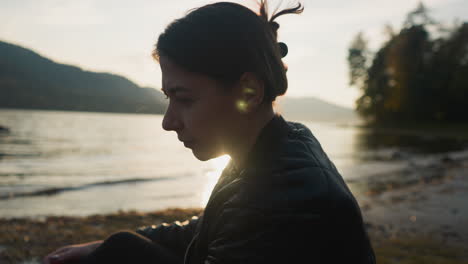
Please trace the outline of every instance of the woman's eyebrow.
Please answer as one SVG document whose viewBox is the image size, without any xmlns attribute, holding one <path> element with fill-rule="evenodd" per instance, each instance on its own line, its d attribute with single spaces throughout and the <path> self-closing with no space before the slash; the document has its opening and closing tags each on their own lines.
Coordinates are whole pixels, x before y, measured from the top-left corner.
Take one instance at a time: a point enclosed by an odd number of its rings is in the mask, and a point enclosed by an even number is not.
<svg viewBox="0 0 468 264">
<path fill-rule="evenodd" d="M 167 89 L 163 88 L 161 88 L 161 91 L 165 94 L 174 94 L 178 92 L 190 92 L 190 90 L 188 88 L 180 86 L 173 86 L 175 87 L 171 87 Z"/>
</svg>

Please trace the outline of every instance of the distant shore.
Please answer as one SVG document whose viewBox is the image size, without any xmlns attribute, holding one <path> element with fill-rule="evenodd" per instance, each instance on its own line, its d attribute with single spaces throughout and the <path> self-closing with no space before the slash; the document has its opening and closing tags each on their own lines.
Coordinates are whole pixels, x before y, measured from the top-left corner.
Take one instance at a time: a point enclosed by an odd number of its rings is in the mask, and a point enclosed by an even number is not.
<svg viewBox="0 0 468 264">
<path fill-rule="evenodd" d="M 405 123 L 395 124 L 366 124 L 364 122 L 353 126 L 361 128 L 366 129 L 375 132 L 383 132 L 388 134 L 411 135 L 416 135 L 426 137 L 446 137 L 458 139 L 463 140 L 468 140 L 468 124 L 464 123 L 436 123 L 432 122 L 428 123 L 422 122 Z"/>
</svg>

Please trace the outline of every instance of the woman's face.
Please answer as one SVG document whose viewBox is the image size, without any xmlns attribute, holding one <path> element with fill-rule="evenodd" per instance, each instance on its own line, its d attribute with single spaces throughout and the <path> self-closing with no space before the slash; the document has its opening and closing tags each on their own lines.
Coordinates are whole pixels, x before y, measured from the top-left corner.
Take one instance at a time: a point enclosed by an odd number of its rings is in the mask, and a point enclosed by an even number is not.
<svg viewBox="0 0 468 264">
<path fill-rule="evenodd" d="M 239 128 L 240 113 L 236 109 L 235 104 L 236 100 L 235 89 L 230 89 L 227 87 L 222 87 L 220 83 L 205 75 L 200 74 L 187 71 L 174 63 L 166 57 L 162 56 L 160 59 L 160 64 L 162 72 L 162 89 L 169 99 L 169 105 L 165 114 L 162 125 L 165 130 L 176 132 L 180 141 L 188 148 L 190 148 L 195 156 L 202 161 L 217 157 L 226 153 L 226 147 L 232 140 L 235 136 Z"/>
</svg>

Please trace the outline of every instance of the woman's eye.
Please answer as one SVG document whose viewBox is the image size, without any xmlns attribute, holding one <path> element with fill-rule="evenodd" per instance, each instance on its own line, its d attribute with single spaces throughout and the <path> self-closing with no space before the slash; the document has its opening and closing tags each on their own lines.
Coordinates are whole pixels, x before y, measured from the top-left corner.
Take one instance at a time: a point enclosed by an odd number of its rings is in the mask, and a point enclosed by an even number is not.
<svg viewBox="0 0 468 264">
<path fill-rule="evenodd" d="M 191 104 L 193 101 L 193 99 L 187 98 L 177 98 L 176 100 L 180 102 L 180 103 L 187 104 Z"/>
</svg>

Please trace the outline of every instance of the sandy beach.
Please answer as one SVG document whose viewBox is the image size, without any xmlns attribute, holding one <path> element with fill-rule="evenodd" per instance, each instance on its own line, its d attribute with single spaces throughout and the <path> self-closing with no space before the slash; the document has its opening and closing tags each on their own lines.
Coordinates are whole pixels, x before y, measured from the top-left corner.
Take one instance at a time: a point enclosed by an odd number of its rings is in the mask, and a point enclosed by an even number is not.
<svg viewBox="0 0 468 264">
<path fill-rule="evenodd" d="M 375 180 L 369 179 L 367 184 L 373 186 L 374 193 L 359 197 L 359 201 L 362 211 L 371 231 L 375 235 L 394 238 L 410 234 L 432 237 L 449 245 L 459 245 L 468 247 L 468 151 L 448 154 L 443 154 L 433 157 L 422 164 L 414 164 L 403 171 L 399 171 L 385 175 L 381 175 Z"/>
<path fill-rule="evenodd" d="M 404 184 L 399 184 L 392 181 L 387 182 L 386 190 L 378 191 L 374 194 L 359 197 L 359 201 L 367 227 L 373 243 L 379 263 L 468 263 L 468 156 L 465 151 L 454 155 L 442 155 L 436 160 L 423 165 L 415 165 L 404 172 Z M 392 179 L 397 179 L 402 172 L 396 172 L 385 176 Z M 418 178 L 418 181 L 410 181 L 412 177 Z M 372 180 L 368 184 L 372 184 Z"/>
</svg>

